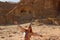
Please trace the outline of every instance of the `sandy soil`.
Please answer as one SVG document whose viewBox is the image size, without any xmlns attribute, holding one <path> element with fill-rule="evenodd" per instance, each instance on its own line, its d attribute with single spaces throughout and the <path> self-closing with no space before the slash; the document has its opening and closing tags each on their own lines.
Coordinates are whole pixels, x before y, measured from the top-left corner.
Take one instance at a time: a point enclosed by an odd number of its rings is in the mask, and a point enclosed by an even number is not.
<svg viewBox="0 0 60 40">
<path fill-rule="evenodd" d="M 43 36 L 44 37 L 32 36 L 31 35 L 31 40 L 60 40 L 60 26 L 48 25 L 43 25 L 39 26 L 35 25 L 32 25 L 33 32 L 37 33 Z M 12 25 L 10 26 L 0 26 L 0 40 L 24 40 L 24 34 L 25 33 L 21 32 L 20 28 L 16 25 Z M 21 27 L 22 25 L 25 29 L 25 26 L 29 26 L 29 23 L 25 23 L 27 24 L 21 24 Z"/>
</svg>

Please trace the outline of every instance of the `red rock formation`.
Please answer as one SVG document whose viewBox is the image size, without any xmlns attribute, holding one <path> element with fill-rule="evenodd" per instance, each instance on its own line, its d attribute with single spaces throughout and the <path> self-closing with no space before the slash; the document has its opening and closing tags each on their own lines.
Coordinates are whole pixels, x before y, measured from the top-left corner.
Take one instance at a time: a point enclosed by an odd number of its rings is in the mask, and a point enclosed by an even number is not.
<svg viewBox="0 0 60 40">
<path fill-rule="evenodd" d="M 60 5 L 59 4 L 60 4 L 60 0 L 21 0 L 17 5 L 17 8 L 15 9 L 14 10 L 12 9 L 13 11 L 9 15 L 7 15 L 7 17 L 11 14 L 11 15 L 16 15 L 14 16 L 15 19 L 13 19 L 13 17 L 12 18 L 10 17 L 10 19 L 12 19 L 12 20 L 16 20 L 20 22 L 21 19 L 22 21 L 28 21 L 28 20 L 31 20 L 32 17 L 34 17 L 34 18 L 40 18 L 41 19 L 41 18 L 48 18 L 48 17 L 53 17 L 53 18 L 56 18 L 60 16 L 59 12 L 60 13 Z M 9 19 L 8 17 L 7 19 Z M 9 22 L 8 20 L 7 22 Z M 7 13 L 8 14 L 8 13 Z M 10 20 L 11 21 L 11 20 Z M 13 23 L 13 22 L 12 23 Z"/>
<path fill-rule="evenodd" d="M 6 2 L 0 2 L 0 25 L 4 25 L 7 24 L 7 19 L 5 15 L 14 7 L 15 7 L 16 4 L 14 4 Z"/>
<path fill-rule="evenodd" d="M 37 18 L 41 17 L 40 18 L 53 17 L 58 17 L 56 16 L 58 12 L 57 10 L 59 2 L 59 0 L 20 0 L 22 1 L 18 4 L 18 8 L 16 9 L 18 9 L 20 14 L 21 14 L 21 10 L 25 10 L 28 14 L 30 10 L 35 17 L 36 15 L 36 19 Z M 25 14 L 26 14 L 26 13 L 25 12 Z"/>
</svg>

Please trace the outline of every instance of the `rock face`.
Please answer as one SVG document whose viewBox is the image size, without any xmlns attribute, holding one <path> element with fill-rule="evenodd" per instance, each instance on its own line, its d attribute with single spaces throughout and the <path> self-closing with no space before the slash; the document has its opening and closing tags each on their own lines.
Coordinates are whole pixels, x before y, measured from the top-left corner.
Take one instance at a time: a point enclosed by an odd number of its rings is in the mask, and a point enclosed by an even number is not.
<svg viewBox="0 0 60 40">
<path fill-rule="evenodd" d="M 43 19 L 44 18 L 52 17 L 52 18 L 59 18 L 60 15 L 59 13 L 60 13 L 60 0 L 22 0 L 17 4 L 17 8 L 14 10 L 12 9 L 13 11 L 9 15 L 6 15 L 5 19 L 6 18 L 6 21 L 5 22 L 7 22 L 9 25 L 10 23 L 13 24 L 14 21 L 17 21 L 20 22 L 20 23 L 23 22 L 24 23 L 24 22 L 28 22 L 31 21 L 32 17 L 33 19 Z M 8 17 L 9 16 L 9 17 Z M 24 21 L 24 22 L 23 21 Z"/>
<path fill-rule="evenodd" d="M 60 12 L 59 12 L 60 8 L 59 8 L 59 5 L 60 3 L 59 3 L 59 0 L 27 0 L 27 1 L 26 0 L 21 0 L 21 2 L 20 3 L 18 3 L 18 6 L 17 9 L 14 11 L 17 14 L 21 15 L 21 18 L 23 14 L 26 19 L 26 16 L 29 16 L 30 15 L 30 18 L 32 16 L 36 18 L 58 17 L 57 15 L 59 15 Z M 31 15 L 30 15 L 31 14 Z"/>
<path fill-rule="evenodd" d="M 11 10 L 13 9 L 13 6 L 14 8 L 16 4 L 14 4 L 7 2 L 0 2 L 0 25 L 5 25 L 6 23 L 7 18 L 6 17 L 5 15 Z"/>
<path fill-rule="evenodd" d="M 22 21 L 26 20 L 24 21 L 31 20 L 31 18 L 35 19 L 33 18 L 37 19 L 41 19 L 50 17 L 55 18 L 59 18 L 60 13 L 59 15 L 60 11 L 60 7 L 59 6 L 60 2 L 59 4 L 60 1 L 58 0 L 22 0 L 18 3 L 17 7 L 18 6 L 12 13 L 15 13 L 15 15 L 20 17 L 20 20 L 24 20 Z"/>
<path fill-rule="evenodd" d="M 22 10 L 18 12 L 21 12 L 23 10 L 25 12 L 26 10 L 26 13 L 24 14 L 31 12 L 31 15 L 32 13 L 34 17 L 38 18 L 42 18 L 53 17 L 58 17 L 56 16 L 60 13 L 59 10 L 60 10 L 59 5 L 59 3 L 60 5 L 59 0 L 20 0 L 22 1 L 18 4 L 19 8 L 18 6 L 19 10 Z M 21 14 L 23 13 L 19 13 Z M 22 8 L 21 9 L 21 7 L 22 7 Z"/>
</svg>

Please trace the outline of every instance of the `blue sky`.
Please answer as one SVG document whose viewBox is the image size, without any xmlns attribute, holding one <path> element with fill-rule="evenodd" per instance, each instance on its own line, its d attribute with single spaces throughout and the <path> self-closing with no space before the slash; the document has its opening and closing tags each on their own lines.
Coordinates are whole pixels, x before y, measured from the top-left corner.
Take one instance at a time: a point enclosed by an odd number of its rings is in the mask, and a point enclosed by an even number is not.
<svg viewBox="0 0 60 40">
<path fill-rule="evenodd" d="M 1 1 L 5 2 L 6 1 L 15 2 L 19 2 L 21 0 L 0 0 Z"/>
</svg>

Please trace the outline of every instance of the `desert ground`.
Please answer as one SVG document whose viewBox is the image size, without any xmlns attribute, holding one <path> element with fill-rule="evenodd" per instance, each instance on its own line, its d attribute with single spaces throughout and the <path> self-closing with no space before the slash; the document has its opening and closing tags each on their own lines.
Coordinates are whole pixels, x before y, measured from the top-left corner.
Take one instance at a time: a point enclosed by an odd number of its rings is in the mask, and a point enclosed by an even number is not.
<svg viewBox="0 0 60 40">
<path fill-rule="evenodd" d="M 33 32 L 43 36 L 44 37 L 35 36 L 31 36 L 30 40 L 60 40 L 60 26 L 50 25 L 32 25 L 32 28 Z M 21 32 L 20 27 L 19 27 L 16 25 L 11 25 L 9 26 L 0 26 L 0 40 L 24 40 L 24 32 Z M 24 26 L 29 26 L 30 23 L 25 23 L 27 24 L 20 24 L 23 28 L 27 28 Z"/>
</svg>

